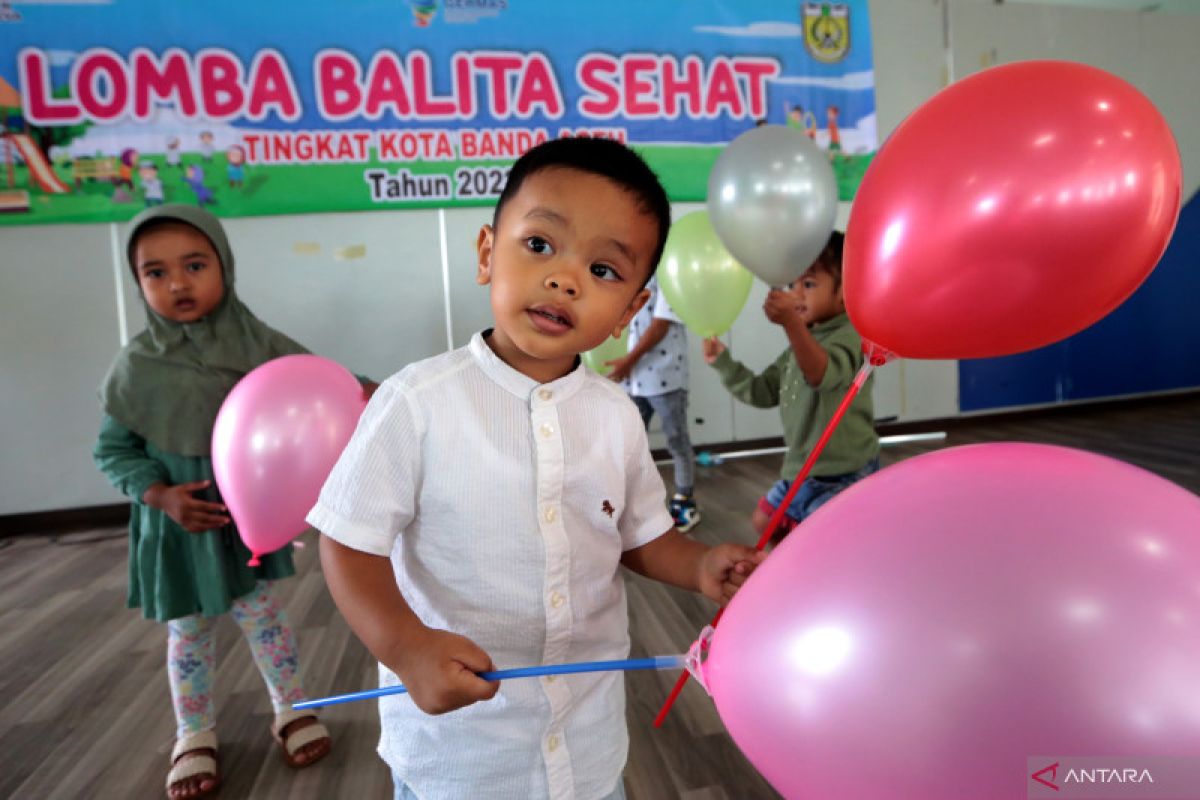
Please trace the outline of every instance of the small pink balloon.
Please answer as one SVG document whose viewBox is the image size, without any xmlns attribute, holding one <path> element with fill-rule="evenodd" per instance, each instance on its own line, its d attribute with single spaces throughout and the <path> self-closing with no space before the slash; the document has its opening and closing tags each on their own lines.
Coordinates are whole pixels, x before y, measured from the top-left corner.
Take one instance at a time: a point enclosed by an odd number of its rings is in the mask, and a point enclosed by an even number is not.
<svg viewBox="0 0 1200 800">
<path fill-rule="evenodd" d="M 359 381 L 340 364 L 314 355 L 290 355 L 265 363 L 243 377 L 224 400 L 214 426 L 211 453 L 217 485 L 243 540 L 252 553 L 251 566 L 259 565 L 259 556 L 280 549 L 306 529 L 305 516 L 316 502 L 320 489 L 353 432 L 366 402 Z"/>
<path fill-rule="evenodd" d="M 952 448 L 901 462 L 848 489 L 811 517 L 776 549 L 733 599 L 716 630 L 703 674 L 722 719 L 742 751 L 784 797 L 850 800 L 994 798 L 1025 798 L 1034 785 L 1026 759 L 1045 756 L 1191 756 L 1200 752 L 1200 498 L 1153 474 L 1107 457 L 1061 447 L 1007 443 Z"/>
</svg>

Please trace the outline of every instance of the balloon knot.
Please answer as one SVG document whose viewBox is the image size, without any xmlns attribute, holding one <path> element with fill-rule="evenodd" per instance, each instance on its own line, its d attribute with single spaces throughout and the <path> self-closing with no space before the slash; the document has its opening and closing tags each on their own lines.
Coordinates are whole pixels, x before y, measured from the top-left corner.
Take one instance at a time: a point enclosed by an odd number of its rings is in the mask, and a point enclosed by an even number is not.
<svg viewBox="0 0 1200 800">
<path fill-rule="evenodd" d="M 881 366 L 897 358 L 896 354 L 881 347 L 874 343 L 864 339 L 862 343 L 862 349 L 870 364 L 875 367 Z"/>
<path fill-rule="evenodd" d="M 690 647 L 685 659 L 685 667 L 689 673 L 703 688 L 711 697 L 711 692 L 706 682 L 704 668 L 707 656 L 715 630 L 710 624 L 702 629 L 697 640 Z"/>
</svg>

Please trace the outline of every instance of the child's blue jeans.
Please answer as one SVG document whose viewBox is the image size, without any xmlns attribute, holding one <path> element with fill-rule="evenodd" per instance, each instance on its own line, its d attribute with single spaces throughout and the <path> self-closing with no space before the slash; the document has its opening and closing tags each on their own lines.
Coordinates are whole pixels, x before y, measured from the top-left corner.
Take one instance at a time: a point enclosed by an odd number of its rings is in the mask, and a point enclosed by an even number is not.
<svg viewBox="0 0 1200 800">
<path fill-rule="evenodd" d="M 646 397 L 632 396 L 647 429 L 655 412 L 661 417 L 668 450 L 673 458 L 675 491 L 690 495 L 694 487 L 694 469 L 695 455 L 689 434 L 687 413 L 688 393 L 685 388 L 663 394 Z"/>
<path fill-rule="evenodd" d="M 785 513 L 785 518 L 780 527 L 780 531 L 785 533 L 811 515 L 821 506 L 847 487 L 877 471 L 880 466 L 878 456 L 856 472 L 833 476 L 810 477 L 806 479 L 794 496 Z M 759 500 L 758 508 L 769 517 L 784 499 L 791 484 L 791 480 L 781 479 L 773 485 L 766 495 Z"/>
</svg>

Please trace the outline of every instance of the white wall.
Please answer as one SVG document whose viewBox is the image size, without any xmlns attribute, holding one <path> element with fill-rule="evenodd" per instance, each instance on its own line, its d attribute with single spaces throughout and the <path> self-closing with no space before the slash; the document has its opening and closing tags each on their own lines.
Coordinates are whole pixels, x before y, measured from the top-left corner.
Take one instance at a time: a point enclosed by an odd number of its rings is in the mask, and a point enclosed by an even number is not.
<svg viewBox="0 0 1200 800">
<path fill-rule="evenodd" d="M 474 283 L 474 241 L 480 225 L 491 217 L 488 208 L 444 211 L 383 212 L 226 220 L 239 265 L 239 294 L 264 320 L 314 349 L 358 371 L 381 379 L 410 362 L 462 344 L 490 320 L 486 291 Z M 135 334 L 143 324 L 141 305 L 123 267 L 114 268 L 113 225 L 0 227 L 0 515 L 119 502 L 91 464 L 90 451 L 99 420 L 96 388 L 120 343 L 121 326 Z M 1200 180 L 1200 108 L 1195 95 L 1200 17 L 995 3 L 990 0 L 880 0 L 871 4 L 880 136 L 885 136 L 909 113 L 943 86 L 952 72 L 957 78 L 994 63 L 1040 57 L 1071 58 L 1108 69 L 1138 85 L 1161 108 L 1177 134 L 1184 159 L 1187 196 Z M 898 362 L 876 373 L 876 417 L 909 420 L 955 415 L 959 405 L 955 362 Z M 735 404 L 700 358 L 699 341 L 692 337 L 691 419 L 697 445 L 778 435 L 777 413 Z M 737 356 L 753 367 L 766 366 L 784 347 L 783 337 L 758 311 L 766 288 L 757 285 L 728 339 Z M 366 250 L 361 257 L 338 258 L 359 245 Z M 944 22 L 948 22 L 952 58 L 946 56 Z M 678 204 L 677 217 L 701 205 Z"/>
<path fill-rule="evenodd" d="M 98 429 L 97 390 L 119 341 L 119 324 L 108 225 L 50 229 L 35 227 L 2 229 L 0 233 L 0 423 L 0 514 L 91 505 L 112 497 L 106 483 L 91 464 L 90 450 Z"/>
</svg>

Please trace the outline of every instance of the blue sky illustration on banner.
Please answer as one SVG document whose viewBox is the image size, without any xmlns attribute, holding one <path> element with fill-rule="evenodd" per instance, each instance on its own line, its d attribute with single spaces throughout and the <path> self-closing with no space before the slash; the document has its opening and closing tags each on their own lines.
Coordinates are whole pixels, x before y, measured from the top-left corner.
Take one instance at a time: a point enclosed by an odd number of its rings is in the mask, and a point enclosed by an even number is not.
<svg viewBox="0 0 1200 800">
<path fill-rule="evenodd" d="M 641 148 L 675 200 L 702 200 L 704 178 L 719 148 L 758 123 L 799 127 L 832 155 L 842 198 L 849 200 L 877 147 L 875 95 L 867 1 L 697 0 L 686 2 L 615 0 L 591 4 L 542 0 L 396 0 L 389 2 L 252 2 L 163 3 L 146 0 L 0 0 L 0 111 L 8 176 L 11 203 L 27 215 L 0 219 L 0 224 L 128 218 L 133 209 L 122 206 L 145 196 L 143 179 L 167 181 L 167 197 L 189 196 L 169 168 L 194 169 L 210 182 L 215 171 L 258 169 L 245 190 L 231 176 L 228 189 L 213 186 L 222 215 L 372 208 L 390 198 L 363 195 L 364 171 L 397 166 L 396 180 L 411 174 L 455 176 L 459 188 L 396 198 L 395 202 L 488 202 L 500 173 L 461 174 L 463 165 L 503 166 L 538 141 L 559 135 L 607 135 Z M 320 180 L 320 197 L 303 187 Z"/>
</svg>

